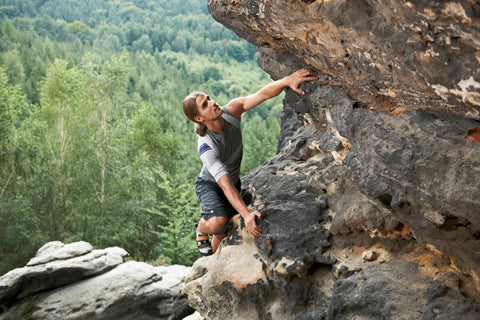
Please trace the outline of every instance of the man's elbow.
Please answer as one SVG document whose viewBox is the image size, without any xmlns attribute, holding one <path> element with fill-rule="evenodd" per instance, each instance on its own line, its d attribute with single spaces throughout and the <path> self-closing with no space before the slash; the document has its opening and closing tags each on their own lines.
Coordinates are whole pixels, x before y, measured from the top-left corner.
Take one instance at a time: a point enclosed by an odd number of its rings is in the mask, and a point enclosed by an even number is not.
<svg viewBox="0 0 480 320">
<path fill-rule="evenodd" d="M 231 179 L 229 175 L 227 174 L 226 174 L 222 176 L 217 180 L 217 183 L 220 187 L 224 191 L 228 189 L 230 185 L 232 185 Z"/>
</svg>

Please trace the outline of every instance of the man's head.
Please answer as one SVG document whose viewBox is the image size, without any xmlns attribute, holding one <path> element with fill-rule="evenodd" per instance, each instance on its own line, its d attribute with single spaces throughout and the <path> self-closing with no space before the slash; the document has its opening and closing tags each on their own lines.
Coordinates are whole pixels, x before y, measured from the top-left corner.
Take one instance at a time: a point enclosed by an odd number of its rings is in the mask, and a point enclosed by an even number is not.
<svg viewBox="0 0 480 320">
<path fill-rule="evenodd" d="M 183 103 L 183 109 L 184 113 L 188 119 L 194 122 L 198 122 L 194 118 L 198 116 L 197 104 L 196 106 L 196 100 L 199 95 L 204 94 L 204 93 L 196 91 L 190 94 L 186 97 L 184 98 Z"/>
<path fill-rule="evenodd" d="M 201 92 L 196 91 L 191 93 L 191 94 L 184 98 L 183 103 L 183 111 L 187 118 L 195 123 L 195 133 L 200 136 L 201 136 L 205 135 L 207 128 L 205 124 L 197 122 L 195 119 L 198 115 L 198 111 L 197 107 L 196 100 L 199 95 L 204 94 Z"/>
<path fill-rule="evenodd" d="M 206 131 L 206 122 L 208 122 L 217 119 L 224 112 L 217 103 L 207 95 L 202 92 L 194 92 L 189 95 L 183 100 L 183 111 L 187 118 L 195 123 L 195 132 L 199 135 L 204 135 Z"/>
</svg>

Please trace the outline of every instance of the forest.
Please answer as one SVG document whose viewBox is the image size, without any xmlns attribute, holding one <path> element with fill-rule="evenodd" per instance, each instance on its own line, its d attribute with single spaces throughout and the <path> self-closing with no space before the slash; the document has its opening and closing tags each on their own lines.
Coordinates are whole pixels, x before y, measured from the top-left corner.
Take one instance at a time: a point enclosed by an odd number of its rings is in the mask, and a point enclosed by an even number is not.
<svg viewBox="0 0 480 320">
<path fill-rule="evenodd" d="M 98 248 L 120 246 L 128 251 L 132 259 L 158 264 L 192 264 L 199 256 L 194 238 L 194 225 L 201 216 L 193 187 L 193 181 L 202 167 L 196 151 L 197 143 L 192 124 L 186 119 L 181 108 L 183 98 L 195 89 L 206 92 L 223 105 L 233 98 L 252 93 L 272 80 L 256 64 L 256 48 L 213 20 L 206 7 L 207 0 L 2 0 L 0 4 L 0 274 L 24 265 L 45 242 L 59 240 L 66 243 L 83 240 Z M 242 175 L 254 169 L 276 153 L 282 96 L 262 104 L 245 115 L 242 121 L 245 144 Z"/>
</svg>

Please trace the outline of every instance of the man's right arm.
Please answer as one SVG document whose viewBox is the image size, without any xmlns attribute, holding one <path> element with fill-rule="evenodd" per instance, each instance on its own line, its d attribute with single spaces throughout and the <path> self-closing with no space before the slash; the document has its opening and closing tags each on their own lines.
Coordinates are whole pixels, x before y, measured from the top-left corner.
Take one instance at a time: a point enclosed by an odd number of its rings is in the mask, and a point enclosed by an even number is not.
<svg viewBox="0 0 480 320">
<path fill-rule="evenodd" d="M 258 211 L 250 211 L 245 203 L 241 197 L 238 191 L 235 187 L 229 175 L 227 174 L 221 177 L 218 181 L 219 186 L 221 187 L 225 195 L 230 203 L 235 209 L 241 215 L 245 222 L 246 227 L 249 233 L 255 238 L 259 237 L 262 233 L 262 229 L 256 224 L 256 219 L 262 219 L 262 214 Z"/>
<path fill-rule="evenodd" d="M 217 181 L 218 185 L 220 186 L 228 200 L 238 213 L 240 213 L 244 220 L 248 231 L 255 238 L 260 236 L 262 232 L 261 228 L 256 224 L 256 219 L 262 219 L 262 214 L 258 211 L 251 212 L 241 197 L 238 191 L 234 185 L 224 165 L 219 158 L 217 153 L 206 143 L 202 141 L 198 149 L 199 154 L 202 162 Z"/>
</svg>

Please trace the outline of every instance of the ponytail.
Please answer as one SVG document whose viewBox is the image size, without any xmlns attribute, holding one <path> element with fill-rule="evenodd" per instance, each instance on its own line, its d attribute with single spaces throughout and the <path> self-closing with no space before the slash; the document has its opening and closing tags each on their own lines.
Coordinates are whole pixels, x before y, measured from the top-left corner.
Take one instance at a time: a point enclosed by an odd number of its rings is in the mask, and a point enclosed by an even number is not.
<svg viewBox="0 0 480 320">
<path fill-rule="evenodd" d="M 207 126 L 204 123 L 196 122 L 194 124 L 194 130 L 196 134 L 200 136 L 204 136 L 205 135 L 207 130 Z"/>
<path fill-rule="evenodd" d="M 200 94 L 204 94 L 201 92 L 194 92 L 189 95 L 183 100 L 183 109 L 184 113 L 189 120 L 193 121 L 195 125 L 194 130 L 197 135 L 201 136 L 205 135 L 205 134 L 207 130 L 206 124 L 195 121 L 195 117 L 197 117 L 198 113 L 196 103 L 196 99 Z"/>
</svg>

